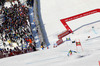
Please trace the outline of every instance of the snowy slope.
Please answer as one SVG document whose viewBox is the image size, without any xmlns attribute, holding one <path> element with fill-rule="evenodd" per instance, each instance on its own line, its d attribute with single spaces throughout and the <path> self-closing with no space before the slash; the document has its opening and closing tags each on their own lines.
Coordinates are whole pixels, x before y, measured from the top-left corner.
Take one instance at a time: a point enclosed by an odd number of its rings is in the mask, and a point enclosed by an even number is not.
<svg viewBox="0 0 100 66">
<path fill-rule="evenodd" d="M 82 45 L 84 49 L 83 53 L 82 51 L 77 52 L 79 53 L 73 54 L 73 55 L 68 57 L 67 54 L 69 49 L 75 50 L 76 49 L 75 44 L 70 44 L 70 42 L 68 43 L 66 42 L 59 46 L 59 47 L 47 50 L 41 51 L 39 51 L 35 52 L 22 55 L 12 57 L 8 58 L 0 59 L 0 66 L 67 66 L 65 65 L 72 66 L 98 66 L 98 62 L 100 59 L 100 52 L 99 54 L 100 50 L 100 46 L 99 42 L 100 38 L 97 39 L 90 42 L 91 41 L 86 41 L 82 43 Z M 78 49 L 80 49 L 79 47 Z"/>
<path fill-rule="evenodd" d="M 67 54 L 69 50 L 69 49 L 74 50 L 76 50 L 76 47 L 74 43 L 72 45 L 71 41 L 67 41 L 60 45 L 56 48 L 51 48 L 47 50 L 46 49 L 42 51 L 42 50 L 36 52 L 20 55 L 12 57 L 0 59 L 0 66 L 99 66 L 98 61 L 100 61 L 100 26 L 100 22 L 99 22 L 81 28 L 74 32 L 74 34 L 71 34 L 67 37 L 71 37 L 72 40 L 79 39 L 81 39 L 80 40 L 82 44 L 83 51 L 82 52 L 81 47 L 78 47 L 78 52 L 68 57 Z M 57 39 L 57 35 L 63 31 L 66 30 L 64 26 L 61 24 L 60 19 L 61 19 L 75 15 L 81 13 L 94 9 L 99 8 L 100 6 L 99 1 L 100 3 L 100 0 L 68 0 L 40 0 L 41 9 L 41 13 L 42 17 L 45 27 L 50 43 L 53 44 L 55 43 Z M 97 34 L 92 30 L 92 26 L 94 26 L 94 28 L 97 33 Z M 95 20 L 91 22 L 97 21 L 99 19 L 93 19 Z M 89 18 L 86 20 L 88 23 L 88 19 L 90 20 L 91 19 L 87 16 Z M 85 19 L 80 19 L 80 21 L 83 21 Z M 91 38 L 86 38 L 89 36 L 91 36 Z M 98 17 L 100 16 L 96 16 L 94 18 Z M 73 26 L 74 28 L 74 25 Z M 64 39 L 65 41 L 65 38 Z"/>
<path fill-rule="evenodd" d="M 40 5 L 42 18 L 47 34 L 49 40 L 52 44 L 53 40 L 51 39 L 57 39 L 57 35 L 61 33 L 61 32 L 66 30 L 65 28 L 60 21 L 60 19 L 62 19 L 76 15 L 81 13 L 95 9 L 100 8 L 100 3 L 99 5 L 100 0 L 87 0 L 89 1 L 85 0 L 40 0 L 41 5 L 40 3 Z M 74 20 L 70 22 L 69 22 L 72 27 L 73 25 L 72 29 L 76 27 L 78 24 L 79 26 L 77 27 L 81 26 L 79 25 L 85 22 L 85 23 L 89 23 L 92 22 L 99 20 L 100 14 L 100 13 L 95 14 L 91 15 L 78 19 Z"/>
</svg>

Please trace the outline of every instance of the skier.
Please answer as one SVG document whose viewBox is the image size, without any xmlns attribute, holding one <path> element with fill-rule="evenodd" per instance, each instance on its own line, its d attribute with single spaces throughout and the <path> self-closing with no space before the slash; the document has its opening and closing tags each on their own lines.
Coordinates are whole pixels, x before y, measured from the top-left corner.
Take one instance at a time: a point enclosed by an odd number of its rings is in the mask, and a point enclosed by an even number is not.
<svg viewBox="0 0 100 66">
<path fill-rule="evenodd" d="M 76 51 L 70 50 L 69 51 L 67 55 L 68 56 L 72 55 L 72 52 L 77 53 Z"/>
</svg>

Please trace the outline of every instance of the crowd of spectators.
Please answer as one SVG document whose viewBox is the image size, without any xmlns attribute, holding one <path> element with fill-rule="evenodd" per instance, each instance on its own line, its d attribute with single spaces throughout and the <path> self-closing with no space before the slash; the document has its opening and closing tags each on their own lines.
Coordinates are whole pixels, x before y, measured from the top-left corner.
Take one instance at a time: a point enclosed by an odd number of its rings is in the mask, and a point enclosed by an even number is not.
<svg viewBox="0 0 100 66">
<path fill-rule="evenodd" d="M 4 5 L 5 1 L 6 0 L 0 0 L 0 5 Z"/>
<path fill-rule="evenodd" d="M 26 2 L 28 6 L 33 6 L 34 0 L 27 0 Z"/>
<path fill-rule="evenodd" d="M 0 58 L 12 56 L 21 54 L 29 52 L 36 51 L 36 44 L 34 40 L 34 36 L 33 38 L 32 33 L 30 28 L 29 19 L 30 19 L 29 16 L 28 8 L 25 6 L 21 4 L 19 0 L 17 0 L 18 4 L 12 4 L 12 1 L 11 3 L 11 7 L 7 8 L 7 7 L 2 6 L 2 8 L 0 12 L 2 15 L 3 13 L 3 18 L 0 24 L 0 40 L 2 40 L 2 43 L 4 47 L 5 47 L 7 48 L 0 48 Z M 16 47 L 12 45 L 14 44 L 12 43 L 16 43 L 17 45 Z M 9 45 L 11 47 L 13 47 L 13 49 L 7 47 Z M 8 44 L 5 43 L 7 42 Z"/>
</svg>

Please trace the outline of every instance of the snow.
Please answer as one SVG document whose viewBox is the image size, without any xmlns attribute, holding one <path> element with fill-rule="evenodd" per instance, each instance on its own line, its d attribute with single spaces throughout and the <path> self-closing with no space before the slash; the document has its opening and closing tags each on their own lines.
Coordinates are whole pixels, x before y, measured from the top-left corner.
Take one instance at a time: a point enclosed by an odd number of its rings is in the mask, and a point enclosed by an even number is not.
<svg viewBox="0 0 100 66">
<path fill-rule="evenodd" d="M 21 55 L 16 56 L 8 58 L 0 59 L 0 66 L 10 66 L 8 65 L 13 66 L 18 66 L 16 65 L 20 66 L 24 65 L 22 66 L 34 66 L 32 65 L 37 66 L 45 66 L 43 65 L 50 66 L 67 66 L 65 65 L 72 66 L 98 66 L 98 62 L 100 59 L 100 55 L 99 51 L 100 53 L 99 43 L 100 37 L 99 39 L 91 41 L 91 42 L 86 41 L 82 43 L 82 47 L 84 48 L 83 52 L 81 51 L 77 52 L 79 53 L 73 54 L 73 55 L 68 57 L 67 54 L 69 49 L 75 50 L 76 49 L 75 44 L 70 44 L 70 41 L 69 44 L 66 42 L 56 48 L 46 50 L 40 51 L 35 52 Z M 80 49 L 80 47 L 77 48 Z"/>
<path fill-rule="evenodd" d="M 64 42 L 64 43 L 60 45 L 56 48 L 52 48 L 54 43 L 58 40 L 57 35 L 61 33 L 66 30 L 65 28 L 60 21 L 60 19 L 62 19 L 68 17 L 85 12 L 91 10 L 95 9 L 100 7 L 100 3 L 99 5 L 100 0 L 66 0 L 40 0 L 41 13 L 43 21 L 47 34 L 49 41 L 51 45 L 50 44 L 50 49 L 47 50 L 46 47 L 44 50 L 36 51 L 38 52 L 33 52 L 21 55 L 19 55 L 7 58 L 0 59 L 0 66 L 99 66 L 98 60 L 99 62 L 100 60 L 100 26 L 100 22 L 94 23 L 83 27 L 74 32 L 74 34 L 71 34 L 63 38 Z M 85 24 L 95 22 L 93 21 L 98 21 L 100 16 L 96 14 L 94 14 L 95 16 L 92 15 L 84 17 L 80 19 L 78 19 L 74 21 L 70 22 L 71 23 L 75 24 L 80 27 L 80 26 Z M 65 41 L 66 37 L 70 37 L 72 41 L 73 40 L 78 40 L 80 39 L 82 45 L 82 49 L 79 45 L 76 49 L 76 45 L 70 41 Z M 69 50 L 69 49 L 73 50 L 77 50 L 78 49 L 77 53 L 75 53 L 68 57 L 67 54 Z M 94 33 L 92 29 L 92 26 L 94 26 L 94 28 L 97 33 L 97 34 Z M 79 28 L 74 25 L 71 26 L 77 28 Z M 87 37 L 90 36 L 90 38 Z M 82 50 L 83 47 L 83 52 Z M 80 24 L 81 23 L 83 24 Z"/>
<path fill-rule="evenodd" d="M 66 23 L 69 25 L 69 26 L 73 31 L 81 26 L 91 23 L 96 22 L 94 21 L 99 20 L 100 15 L 100 13 L 95 13 L 97 14 L 88 15 L 90 16 L 83 17 L 79 19 L 77 19 Z M 74 25 L 74 26 L 73 27 L 73 25 Z M 99 22 L 100 22 L 100 21 L 99 21 Z"/>
<path fill-rule="evenodd" d="M 57 37 L 54 37 L 54 35 L 57 36 L 58 34 L 62 33 L 62 31 L 65 31 L 66 30 L 65 28 L 60 21 L 60 19 L 63 19 L 68 17 L 70 17 L 75 15 L 89 11 L 94 9 L 100 8 L 100 4 L 99 3 L 100 1 L 99 0 L 89 0 L 87 1 L 87 0 L 85 0 L 83 1 L 83 0 L 68 0 L 66 1 L 66 0 L 63 0 L 61 1 L 61 0 L 40 0 L 40 2 L 41 4 L 40 4 L 40 8 L 41 8 L 41 15 L 47 34 L 50 43 L 51 42 L 52 43 L 52 39 L 59 39 Z M 71 27 L 74 30 L 75 28 L 78 28 L 76 27 L 77 25 L 80 25 L 78 27 L 80 27 L 82 23 L 87 23 L 87 22 L 90 23 L 90 22 L 93 22 L 99 20 L 99 15 L 100 13 L 93 14 L 88 16 L 90 16 L 83 17 L 79 19 L 74 20 L 69 22 L 68 22 L 68 25 L 69 23 L 73 23 L 73 24 L 70 25 L 74 27 Z M 75 25 L 73 26 L 74 22 L 76 24 L 76 26 Z M 51 27 L 51 25 L 53 26 Z M 93 17 L 93 16 L 95 16 Z M 79 22 L 81 22 L 79 23 Z M 75 28 L 74 28 L 75 27 Z"/>
</svg>

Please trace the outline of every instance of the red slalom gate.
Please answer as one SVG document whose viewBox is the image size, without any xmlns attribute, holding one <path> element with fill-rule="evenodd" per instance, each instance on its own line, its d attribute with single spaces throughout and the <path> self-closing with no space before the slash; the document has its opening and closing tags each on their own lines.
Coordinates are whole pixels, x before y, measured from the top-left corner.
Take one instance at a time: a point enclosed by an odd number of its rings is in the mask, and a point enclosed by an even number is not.
<svg viewBox="0 0 100 66">
<path fill-rule="evenodd" d="M 76 40 L 76 48 L 77 52 L 78 50 L 77 46 L 80 46 L 82 50 L 83 52 L 83 50 L 80 40 L 77 42 Z"/>
<path fill-rule="evenodd" d="M 64 40 L 60 39 L 56 42 L 57 45 L 61 45 L 59 44 L 63 43 L 63 41 Z"/>
<path fill-rule="evenodd" d="M 98 61 L 99 65 L 100 66 L 100 61 Z"/>
<path fill-rule="evenodd" d="M 73 32 L 69 26 L 68 26 L 66 22 L 68 22 L 76 19 L 90 15 L 96 13 L 100 12 L 100 9 L 93 9 L 95 10 L 88 11 L 77 15 L 73 16 L 63 19 L 60 20 L 67 30 L 68 32 L 69 30 L 71 34 Z M 61 36 L 60 34 L 61 38 L 69 34 L 69 33 L 66 34 L 64 33 L 63 32 Z M 59 39 L 59 34 L 58 37 Z M 65 35 L 64 36 L 64 34 L 65 34 Z M 63 36 L 62 37 L 62 35 L 63 35 Z"/>
</svg>

